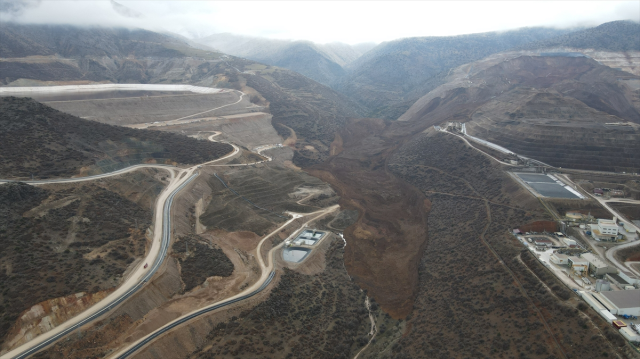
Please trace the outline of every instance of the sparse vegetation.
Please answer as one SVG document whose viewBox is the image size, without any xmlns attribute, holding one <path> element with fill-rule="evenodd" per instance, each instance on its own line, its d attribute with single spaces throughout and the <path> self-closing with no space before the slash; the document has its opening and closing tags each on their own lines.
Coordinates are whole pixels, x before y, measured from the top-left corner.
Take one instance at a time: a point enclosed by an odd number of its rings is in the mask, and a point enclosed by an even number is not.
<svg viewBox="0 0 640 359">
<path fill-rule="evenodd" d="M 23 311 L 42 301 L 82 292 L 96 292 L 114 287 L 119 283 L 120 277 L 129 264 L 145 253 L 146 240 L 145 233 L 151 222 L 152 213 L 149 208 L 144 208 L 117 193 L 93 184 L 40 188 L 21 183 L 0 184 L 0 269 L 0 291 L 0 305 L 3 309 L 0 315 L 0 337 L 4 341 L 8 331 Z"/>
<path fill-rule="evenodd" d="M 218 158 L 232 151 L 232 147 L 228 144 L 194 139 L 177 134 L 147 130 L 139 130 L 114 126 L 93 122 L 62 113 L 28 98 L 2 97 L 0 101 L 0 174 L 3 178 L 30 177 L 44 178 L 75 175 L 84 166 L 109 166 L 113 171 L 113 164 L 143 163 L 150 160 L 169 163 L 175 162 L 189 164 L 200 163 Z"/>
</svg>

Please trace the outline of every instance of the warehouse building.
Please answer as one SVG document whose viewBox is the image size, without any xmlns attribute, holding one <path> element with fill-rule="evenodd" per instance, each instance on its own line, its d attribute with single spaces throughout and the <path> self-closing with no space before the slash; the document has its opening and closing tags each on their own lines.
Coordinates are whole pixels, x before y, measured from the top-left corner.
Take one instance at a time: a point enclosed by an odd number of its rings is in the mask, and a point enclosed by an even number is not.
<svg viewBox="0 0 640 359">
<path fill-rule="evenodd" d="M 595 276 L 599 276 L 611 273 L 618 273 L 616 268 L 605 263 L 602 259 L 591 253 L 585 253 L 580 256 L 589 262 L 589 273 Z"/>
<path fill-rule="evenodd" d="M 604 291 L 600 293 L 594 293 L 594 296 L 600 296 L 599 300 L 611 313 L 619 315 L 629 315 L 640 316 L 640 290 L 624 290 L 620 291 Z"/>
</svg>

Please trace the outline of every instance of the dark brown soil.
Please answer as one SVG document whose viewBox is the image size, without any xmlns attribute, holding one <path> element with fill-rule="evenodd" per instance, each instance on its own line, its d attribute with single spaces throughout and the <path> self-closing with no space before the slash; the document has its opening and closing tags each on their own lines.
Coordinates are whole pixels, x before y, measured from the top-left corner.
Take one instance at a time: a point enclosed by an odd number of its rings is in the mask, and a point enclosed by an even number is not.
<svg viewBox="0 0 640 359">
<path fill-rule="evenodd" d="M 360 211 L 357 222 L 343 231 L 348 243 L 344 259 L 349 273 L 360 286 L 368 291 L 384 309 L 395 318 L 403 318 L 411 312 L 417 287 L 417 266 L 427 239 L 426 218 L 430 204 L 421 193 L 386 170 L 387 157 L 395 147 L 395 143 L 382 137 L 388 125 L 381 120 L 361 120 L 353 122 L 340 133 L 342 140 L 342 152 L 322 164 L 307 170 L 312 174 L 331 184 L 341 197 L 341 206 Z"/>
</svg>

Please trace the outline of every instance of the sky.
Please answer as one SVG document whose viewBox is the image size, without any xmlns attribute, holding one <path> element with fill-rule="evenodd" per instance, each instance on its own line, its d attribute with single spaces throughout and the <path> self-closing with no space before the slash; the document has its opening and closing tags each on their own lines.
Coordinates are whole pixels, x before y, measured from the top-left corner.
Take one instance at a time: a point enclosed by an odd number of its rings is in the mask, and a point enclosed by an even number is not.
<svg viewBox="0 0 640 359">
<path fill-rule="evenodd" d="M 223 32 L 278 39 L 307 40 L 319 43 L 340 42 L 352 44 L 367 42 L 377 43 L 405 37 L 426 36 L 445 36 L 515 29 L 523 27 L 543 26 L 559 28 L 594 26 L 610 21 L 627 19 L 640 21 L 640 1 L 453 1 L 442 2 L 437 1 L 254 1 L 152 1 L 104 0 L 100 1 L 82 0 L 71 1 L 57 0 L 0 0 L 0 22 L 11 21 L 26 23 L 41 23 L 138 27 L 156 31 L 171 31 L 190 38 L 195 38 Z"/>
</svg>

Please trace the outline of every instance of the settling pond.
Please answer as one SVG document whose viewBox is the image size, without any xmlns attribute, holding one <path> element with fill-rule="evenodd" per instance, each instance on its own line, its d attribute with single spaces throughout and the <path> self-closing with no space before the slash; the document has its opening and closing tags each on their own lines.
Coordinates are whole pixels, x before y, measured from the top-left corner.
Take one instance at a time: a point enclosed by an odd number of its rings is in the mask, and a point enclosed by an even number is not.
<svg viewBox="0 0 640 359">
<path fill-rule="evenodd" d="M 298 263 L 302 261 L 311 251 L 311 249 L 298 247 L 291 247 L 283 249 L 283 259 L 288 262 Z"/>
</svg>

